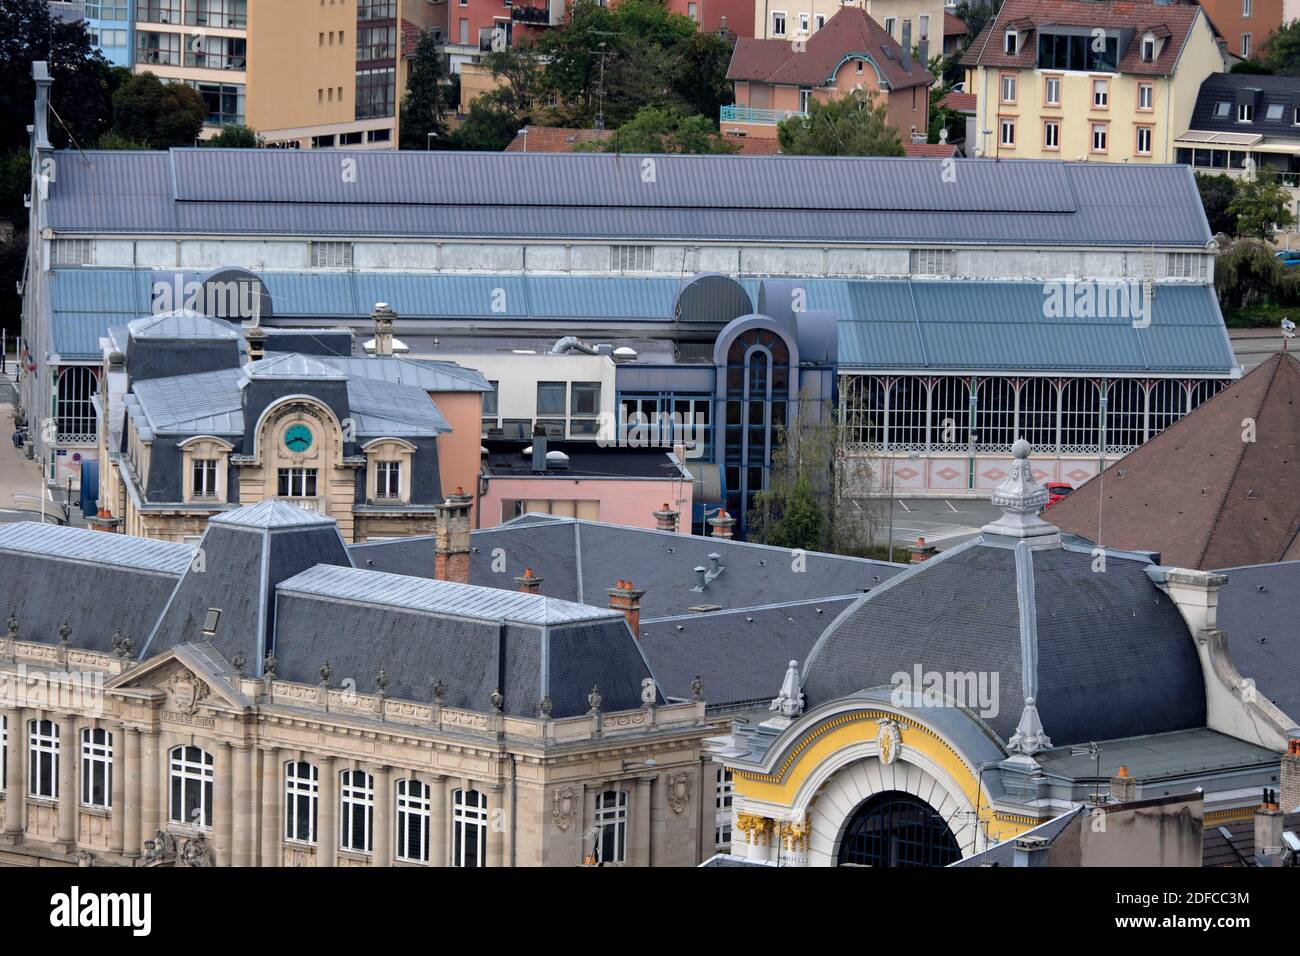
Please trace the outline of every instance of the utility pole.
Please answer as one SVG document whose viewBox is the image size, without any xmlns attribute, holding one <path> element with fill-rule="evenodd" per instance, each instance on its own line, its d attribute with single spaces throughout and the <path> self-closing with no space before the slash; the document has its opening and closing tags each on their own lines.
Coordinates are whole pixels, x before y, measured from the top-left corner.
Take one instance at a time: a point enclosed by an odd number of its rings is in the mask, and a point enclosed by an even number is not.
<svg viewBox="0 0 1300 956">
<path fill-rule="evenodd" d="M 600 58 L 600 69 L 597 90 L 597 110 L 593 124 L 593 129 L 600 130 L 605 129 L 603 108 L 604 88 L 605 58 L 613 54 L 607 48 L 607 41 L 602 39 L 597 44 L 600 49 L 596 50 L 589 50 L 588 52 Z M 593 36 L 608 37 L 618 36 L 616 32 L 607 31 L 589 30 L 588 33 Z"/>
</svg>

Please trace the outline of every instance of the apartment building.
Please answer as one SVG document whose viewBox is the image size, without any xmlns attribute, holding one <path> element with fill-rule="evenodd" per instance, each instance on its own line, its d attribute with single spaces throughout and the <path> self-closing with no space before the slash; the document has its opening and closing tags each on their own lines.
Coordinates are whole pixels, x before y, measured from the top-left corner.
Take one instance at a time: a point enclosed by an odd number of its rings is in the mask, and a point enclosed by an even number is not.
<svg viewBox="0 0 1300 956">
<path fill-rule="evenodd" d="M 1203 79 L 1226 68 L 1216 27 L 1199 4 L 1179 2 L 1080 2 L 1076 0 L 1008 0 L 960 61 L 966 70 L 966 91 L 977 95 L 976 119 L 977 141 L 972 155 L 999 158 L 1055 158 L 1075 161 L 1161 163 L 1174 162 L 1174 140 L 1187 126 Z"/>
<path fill-rule="evenodd" d="M 939 0 L 801 0 L 787 4 L 777 0 L 761 0 L 754 7 L 753 37 L 767 39 L 806 40 L 823 28 L 842 8 L 860 9 L 873 19 L 897 42 L 906 48 L 916 48 L 918 57 L 924 66 L 930 55 L 940 53 L 943 45 L 945 4 Z"/>
</svg>

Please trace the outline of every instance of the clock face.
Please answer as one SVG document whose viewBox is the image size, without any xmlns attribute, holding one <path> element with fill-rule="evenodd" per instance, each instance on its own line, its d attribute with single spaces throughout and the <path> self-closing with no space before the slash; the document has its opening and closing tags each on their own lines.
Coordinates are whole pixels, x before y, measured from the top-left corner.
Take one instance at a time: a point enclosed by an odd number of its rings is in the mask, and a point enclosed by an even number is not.
<svg viewBox="0 0 1300 956">
<path fill-rule="evenodd" d="M 313 442 L 313 436 L 311 430 L 303 424 L 294 424 L 287 429 L 284 436 L 284 444 L 291 452 L 302 453 L 308 450 Z"/>
</svg>

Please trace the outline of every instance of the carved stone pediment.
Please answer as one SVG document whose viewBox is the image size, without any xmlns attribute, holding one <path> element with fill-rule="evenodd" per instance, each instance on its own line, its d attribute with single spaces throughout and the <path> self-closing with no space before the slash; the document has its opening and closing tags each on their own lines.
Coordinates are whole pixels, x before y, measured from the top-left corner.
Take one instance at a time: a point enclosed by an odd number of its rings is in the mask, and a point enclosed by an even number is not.
<svg viewBox="0 0 1300 956">
<path fill-rule="evenodd" d="M 170 709 L 190 717 L 197 713 L 200 703 L 210 695 L 211 689 L 208 684 L 186 669 L 178 668 L 167 680 L 165 686 L 169 696 Z"/>
</svg>

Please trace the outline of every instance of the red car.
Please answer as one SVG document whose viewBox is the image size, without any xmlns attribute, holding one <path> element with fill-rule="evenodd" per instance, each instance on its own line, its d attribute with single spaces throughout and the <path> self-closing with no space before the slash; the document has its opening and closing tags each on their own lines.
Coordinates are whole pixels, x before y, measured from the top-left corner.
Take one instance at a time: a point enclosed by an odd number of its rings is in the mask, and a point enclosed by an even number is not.
<svg viewBox="0 0 1300 956">
<path fill-rule="evenodd" d="M 1048 492 L 1049 496 L 1047 504 L 1044 510 L 1048 509 L 1068 495 L 1075 489 L 1068 482 L 1058 481 L 1050 481 L 1044 483 L 1044 487 Z"/>
</svg>

